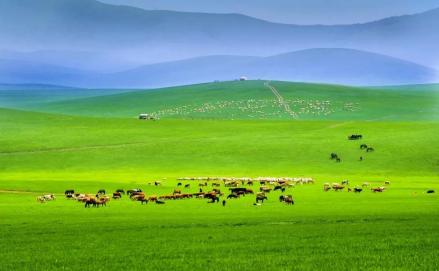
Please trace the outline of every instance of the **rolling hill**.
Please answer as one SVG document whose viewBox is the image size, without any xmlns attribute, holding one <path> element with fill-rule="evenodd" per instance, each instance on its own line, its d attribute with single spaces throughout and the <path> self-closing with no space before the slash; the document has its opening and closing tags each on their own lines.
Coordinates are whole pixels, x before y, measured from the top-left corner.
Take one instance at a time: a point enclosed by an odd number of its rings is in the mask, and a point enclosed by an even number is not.
<svg viewBox="0 0 439 271">
<path fill-rule="evenodd" d="M 87 52 L 105 53 L 118 59 L 134 60 L 144 64 L 210 55 L 252 55 L 263 56 L 313 48 L 337 48 L 341 47 L 369 51 L 404 59 L 436 68 L 439 54 L 436 45 L 439 40 L 437 29 L 439 25 L 439 9 L 417 14 L 390 18 L 365 24 L 325 26 L 304 26 L 273 23 L 237 14 L 212 14 L 163 11 L 150 11 L 124 6 L 114 6 L 91 0 L 2 0 L 0 4 L 0 31 L 2 35 L 0 42 L 0 49 L 28 51 L 42 50 L 55 51 L 74 51 L 78 48 Z M 83 66 L 94 66 L 88 63 Z"/>
<path fill-rule="evenodd" d="M 428 90 L 421 91 L 399 90 L 394 91 L 331 85 L 279 82 L 270 82 L 268 86 L 266 81 L 234 81 L 203 84 L 135 92 L 55 102 L 39 103 L 28 105 L 28 110 L 86 116 L 132 118 L 136 118 L 139 113 L 148 113 L 163 119 L 264 119 L 335 120 L 437 120 L 439 115 L 439 92 Z M 282 97 L 284 101 L 280 101 L 269 86 L 273 86 Z M 286 104 L 293 113 L 285 109 Z"/>
</svg>

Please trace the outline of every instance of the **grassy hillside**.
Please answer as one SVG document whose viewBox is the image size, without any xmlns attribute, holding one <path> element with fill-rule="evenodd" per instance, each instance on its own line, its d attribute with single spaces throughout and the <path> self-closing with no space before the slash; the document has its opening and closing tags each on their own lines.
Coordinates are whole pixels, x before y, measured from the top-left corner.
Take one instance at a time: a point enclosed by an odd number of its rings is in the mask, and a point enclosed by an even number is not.
<svg viewBox="0 0 439 271">
<path fill-rule="evenodd" d="M 161 118 L 172 119 L 178 118 L 223 119 L 291 119 L 291 115 L 285 111 L 284 107 L 263 81 L 253 81 L 239 82 L 235 81 L 204 84 L 136 92 L 81 99 L 73 101 L 54 102 L 38 104 L 30 107 L 35 110 L 58 113 L 89 116 L 135 118 L 140 112 L 150 113 Z M 347 87 L 343 86 L 280 82 L 271 82 L 270 85 L 274 86 L 282 96 L 291 109 L 301 120 L 373 120 L 377 119 L 388 120 L 439 120 L 439 92 L 426 90 L 413 92 L 409 90 L 390 91 L 386 90 Z"/>
<path fill-rule="evenodd" d="M 126 92 L 129 90 L 122 90 L 104 89 L 106 90 L 82 89 L 70 88 L 54 86 L 34 85 L 0 85 L 0 107 L 28 109 L 34 104 L 76 99 L 81 98 L 114 94 L 117 93 Z"/>
<path fill-rule="evenodd" d="M 313 175 L 331 179 L 352 176 L 363 179 L 368 176 L 377 178 L 413 176 L 437 176 L 438 171 L 436 150 L 439 143 L 436 134 L 439 127 L 437 123 L 362 122 L 276 121 L 166 120 L 151 122 L 134 120 L 61 116 L 9 110 L 1 110 L 0 122 L 3 129 L 0 139 L 0 179 L 44 179 L 127 180 L 142 180 L 148 177 L 174 177 L 188 175 Z M 346 137 L 353 133 L 362 133 L 365 138 L 362 142 L 373 146 L 377 152 L 368 154 L 359 149 L 360 142 L 347 141 Z M 340 164 L 334 164 L 327 158 L 331 152 L 338 152 L 344 161 Z M 362 162 L 358 161 L 360 156 L 366 159 Z"/>
<path fill-rule="evenodd" d="M 3 268 L 8 270 L 29 269 L 80 269 L 85 266 L 91 269 L 167 270 L 171 269 L 186 270 L 254 270 L 255 265 L 264 266 L 265 270 L 286 270 L 299 269 L 325 270 L 328 265 L 338 270 L 350 269 L 354 266 L 366 270 L 401 268 L 431 270 L 437 269 L 437 247 L 439 213 L 437 195 L 426 195 L 426 189 L 438 189 L 438 123 L 418 122 L 375 122 L 215 120 L 165 120 L 146 122 L 133 119 L 78 117 L 0 109 L 0 234 L 8 246 L 0 250 Z M 295 197 L 295 206 L 288 206 L 278 201 L 281 192 L 271 192 L 263 206 L 253 206 L 255 195 L 248 195 L 238 200 L 227 200 L 227 205 L 209 204 L 203 199 L 167 201 L 165 205 L 148 204 L 143 206 L 124 197 L 121 201 L 110 201 L 107 207 L 85 209 L 83 204 L 63 198 L 63 190 L 72 188 L 79 192 L 92 193 L 103 187 L 110 193 L 116 189 L 143 188 L 148 195 L 170 194 L 177 186 L 176 176 L 308 176 L 316 178 L 316 185 L 300 185 L 286 190 Z M 367 189 L 359 194 L 344 192 L 322 192 L 322 183 L 350 179 L 352 187 L 367 181 L 373 186 L 382 186 L 385 179 L 392 183 L 384 193 L 373 193 Z M 37 203 L 34 198 L 43 193 L 55 193 L 58 200 L 44 204 Z M 346 135 L 359 132 L 365 136 L 361 142 L 347 140 Z M 358 148 L 360 143 L 371 144 L 377 151 L 368 154 Z M 342 158 L 341 164 L 328 160 L 329 152 L 337 152 Z M 199 190 L 198 182 L 190 182 L 191 188 L 184 188 L 184 192 L 193 193 Z M 164 185 L 157 187 L 147 183 L 161 179 Z M 221 186 L 222 200 L 228 195 L 228 188 Z M 258 190 L 258 184 L 250 189 Z"/>
</svg>

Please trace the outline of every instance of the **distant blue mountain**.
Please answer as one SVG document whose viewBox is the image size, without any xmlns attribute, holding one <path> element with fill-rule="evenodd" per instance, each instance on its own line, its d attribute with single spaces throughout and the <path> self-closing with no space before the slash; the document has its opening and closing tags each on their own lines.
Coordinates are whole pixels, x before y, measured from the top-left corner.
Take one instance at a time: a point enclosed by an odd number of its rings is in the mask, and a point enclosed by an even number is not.
<svg viewBox="0 0 439 271">
<path fill-rule="evenodd" d="M 16 63 L 9 61 L 0 61 L 0 82 L 9 83 L 32 83 L 66 85 L 79 87 L 134 88 L 159 87 L 207 82 L 218 80 L 233 80 L 245 75 L 252 79 L 259 79 L 329 83 L 355 85 L 384 85 L 415 84 L 435 82 L 438 73 L 430 68 L 402 60 L 378 54 L 349 49 L 310 49 L 300 51 L 267 57 L 237 56 L 210 56 L 170 62 L 148 65 L 122 72 L 105 74 L 86 72 L 67 68 L 29 63 Z"/>
<path fill-rule="evenodd" d="M 439 40 L 439 9 L 419 14 L 389 18 L 371 23 L 335 26 L 304 26 L 273 23 L 237 14 L 211 14 L 162 11 L 148 11 L 131 7 L 110 5 L 91 0 L 0 0 L 0 49 L 33 51 L 38 50 L 69 52 L 77 50 L 101 54 L 119 61 L 112 61 L 91 57 L 82 59 L 83 67 L 98 67 L 101 62 L 111 63 L 116 69 L 121 62 L 120 70 L 127 68 L 126 63 L 153 63 L 209 55 L 248 55 L 265 56 L 313 48 L 350 48 L 384 54 L 433 67 L 438 67 L 439 51 L 437 47 Z M 46 63 L 64 66 L 63 63 Z M 69 64 L 73 61 L 59 59 Z M 82 67 L 76 63 L 74 67 Z"/>
</svg>

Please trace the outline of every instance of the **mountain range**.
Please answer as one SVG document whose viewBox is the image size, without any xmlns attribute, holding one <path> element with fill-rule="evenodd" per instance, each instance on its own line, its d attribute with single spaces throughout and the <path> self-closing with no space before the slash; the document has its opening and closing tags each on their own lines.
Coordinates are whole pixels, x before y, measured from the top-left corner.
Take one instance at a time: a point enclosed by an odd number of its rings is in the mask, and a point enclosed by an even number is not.
<svg viewBox="0 0 439 271">
<path fill-rule="evenodd" d="M 0 82 L 6 82 L 12 84 L 32 83 L 62 85 L 81 87 L 108 88 L 143 88 L 160 87 L 216 81 L 234 80 L 244 76 L 255 79 L 313 82 L 321 82 L 337 84 L 362 85 L 389 85 L 434 82 L 438 73 L 430 68 L 406 61 L 377 54 L 357 50 L 331 48 L 333 49 L 310 49 L 267 57 L 243 56 L 209 56 L 156 64 L 151 64 L 121 72 L 111 73 L 99 73 L 89 72 L 68 68 L 29 62 L 0 61 Z"/>
<path fill-rule="evenodd" d="M 72 80 L 75 85 L 102 85 L 101 79 L 118 77 L 106 85 L 116 85 L 124 80 L 138 86 L 153 86 L 162 85 L 163 78 L 177 76 L 186 78 L 176 80 L 191 83 L 195 80 L 184 76 L 192 70 L 195 77 L 205 81 L 213 79 L 218 80 L 238 73 L 258 77 L 274 76 L 278 79 L 315 80 L 334 83 L 376 84 L 384 83 L 420 83 L 431 82 L 435 68 L 439 68 L 439 51 L 435 48 L 439 40 L 439 8 L 418 14 L 395 17 L 364 24 L 324 26 L 320 25 L 303 26 L 274 23 L 238 14 L 214 14 L 165 11 L 150 11 L 132 7 L 109 5 L 93 0 L 1 0 L 0 5 L 0 64 L 10 75 L 1 75 L 0 82 L 5 83 L 33 83 L 64 84 Z M 202 78 L 205 72 L 189 64 L 209 59 L 220 60 L 210 66 L 224 66 L 227 71 L 216 76 Z M 352 73 L 339 74 L 335 71 L 346 71 L 351 69 L 341 69 L 337 62 L 350 63 L 355 68 Z M 30 67 L 23 66 L 21 72 L 18 63 L 40 68 L 40 76 L 30 72 Z M 319 67 L 309 67 L 308 61 L 315 61 L 318 54 L 322 57 L 319 61 Z M 237 68 L 231 69 L 226 63 L 238 61 Z M 369 63 L 365 57 L 369 53 L 374 55 Z M 183 65 L 186 70 L 176 71 L 177 65 Z M 162 75 L 153 74 L 159 70 L 165 71 Z M 375 75 L 379 71 L 386 72 L 383 76 Z M 27 72 L 28 76 L 25 81 L 20 81 Z M 341 48 L 323 50 L 314 48 Z M 334 55 L 344 59 L 338 62 Z M 11 81 L 1 81 L 9 76 Z M 143 75 L 137 80 L 135 74 Z M 273 69 L 268 67 L 274 61 Z M 145 75 L 147 69 L 152 72 Z M 243 68 L 250 61 L 249 67 Z"/>
</svg>

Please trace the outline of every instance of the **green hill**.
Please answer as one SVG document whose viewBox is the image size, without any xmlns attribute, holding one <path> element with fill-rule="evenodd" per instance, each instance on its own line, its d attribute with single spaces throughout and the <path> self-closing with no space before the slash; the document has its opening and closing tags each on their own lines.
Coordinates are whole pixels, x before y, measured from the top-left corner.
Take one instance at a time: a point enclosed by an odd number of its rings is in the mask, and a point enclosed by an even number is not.
<svg viewBox="0 0 439 271">
<path fill-rule="evenodd" d="M 265 81 L 234 81 L 194 85 L 126 93 L 96 97 L 34 104 L 28 107 L 33 110 L 48 112 L 88 116 L 134 118 L 140 113 L 149 113 L 163 119 L 195 118 L 200 119 L 290 119 L 294 117 L 303 120 L 435 120 L 439 118 L 439 107 L 437 101 L 439 97 L 439 92 L 427 90 L 412 91 L 405 89 L 394 91 L 379 89 L 360 88 L 332 85 L 280 82 L 270 82 L 270 86 L 274 87 L 283 99 L 283 104 L 267 85 Z M 291 112 L 285 109 L 285 103 L 290 108 Z"/>
</svg>

